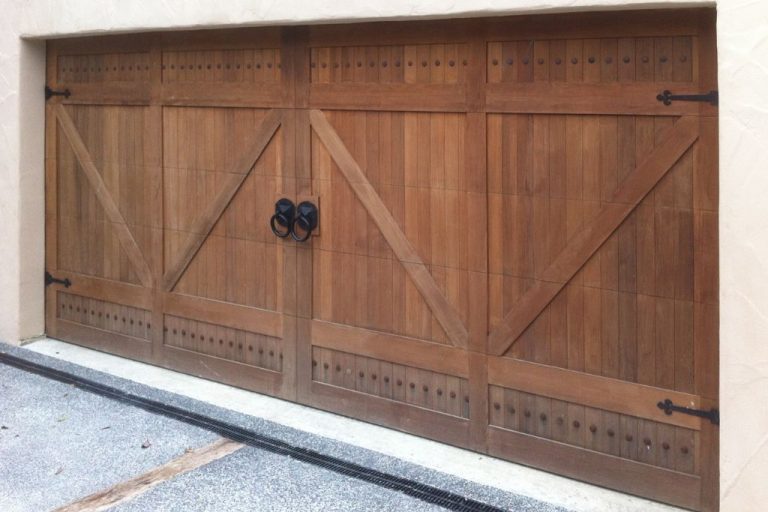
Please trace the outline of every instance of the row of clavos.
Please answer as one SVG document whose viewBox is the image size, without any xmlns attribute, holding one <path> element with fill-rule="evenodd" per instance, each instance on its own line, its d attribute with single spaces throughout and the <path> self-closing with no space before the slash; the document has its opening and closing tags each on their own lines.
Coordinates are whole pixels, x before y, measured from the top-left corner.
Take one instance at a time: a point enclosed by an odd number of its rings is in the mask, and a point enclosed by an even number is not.
<svg viewBox="0 0 768 512">
<path fill-rule="evenodd" d="M 354 66 L 361 69 L 364 65 L 363 61 L 359 60 L 355 62 L 347 61 L 342 63 L 338 62 L 329 63 L 323 62 L 318 63 L 313 61 L 310 66 L 317 69 L 318 65 L 322 68 L 326 68 L 330 66 L 334 68 L 339 68 L 343 66 L 345 68 L 350 68 Z M 421 67 L 427 67 L 430 63 L 429 61 L 425 60 L 418 62 L 411 60 L 405 62 L 405 67 L 411 67 L 421 65 Z M 388 60 L 383 60 L 379 63 L 372 60 L 367 63 L 370 68 L 377 67 L 377 64 L 384 68 L 388 67 L 390 64 Z M 400 60 L 396 60 L 392 62 L 393 66 L 398 68 L 403 66 L 403 62 Z M 454 67 L 458 64 L 456 60 L 448 60 L 446 64 L 450 67 Z M 438 59 L 433 62 L 433 66 L 440 67 L 443 62 Z M 468 66 L 468 61 L 463 59 L 460 64 L 463 66 Z"/>
<path fill-rule="evenodd" d="M 356 61 L 355 63 L 348 61 L 343 63 L 337 62 L 330 63 L 326 62 L 312 62 L 310 67 L 315 68 L 319 67 L 324 69 L 330 67 L 337 69 L 341 67 L 350 68 L 354 66 L 361 69 L 364 65 L 363 61 Z M 490 60 L 493 66 L 504 65 L 513 65 L 515 61 L 513 58 L 507 58 L 503 62 L 496 58 Z M 405 62 L 407 67 L 419 66 L 426 67 L 430 65 L 430 61 L 424 60 L 417 62 L 410 60 Z M 383 60 L 379 63 L 376 61 L 368 61 L 368 67 L 374 68 L 378 65 L 383 68 L 389 67 L 389 61 Z M 525 65 L 529 65 L 531 61 L 531 57 L 524 57 L 519 60 Z M 555 57 L 552 61 L 555 65 L 559 65 L 563 63 L 562 57 Z M 591 56 L 586 59 L 591 64 L 595 64 L 598 60 L 595 56 Z M 449 60 L 446 64 L 450 67 L 454 67 L 458 64 L 456 60 Z M 667 56 L 659 56 L 659 62 L 666 63 L 670 60 Z M 613 56 L 606 56 L 603 61 L 608 64 L 613 62 Z M 579 57 L 572 57 L 570 60 L 571 64 L 575 65 L 579 63 Z M 626 64 L 631 62 L 632 58 L 628 56 L 624 56 L 621 60 Z M 402 67 L 402 61 L 396 60 L 391 64 L 395 67 Z M 640 57 L 641 62 L 646 63 L 650 62 L 650 57 L 645 56 Z M 537 64 L 542 65 L 546 63 L 546 59 L 541 58 L 536 59 Z M 685 54 L 679 57 L 680 62 L 685 62 L 689 59 Z M 437 67 L 441 66 L 442 61 L 438 59 L 431 63 Z M 469 61 L 463 60 L 461 66 L 467 66 Z"/>
<path fill-rule="evenodd" d="M 382 380 L 386 384 L 392 382 L 399 387 L 406 385 L 406 382 L 401 379 L 396 379 L 393 381 L 389 376 L 385 375 Z M 420 387 L 422 392 L 427 393 L 430 391 L 429 385 L 423 383 Z M 442 396 L 445 394 L 442 388 L 439 387 L 434 389 L 436 396 Z M 412 390 L 416 390 L 417 386 L 416 382 L 408 382 L 406 386 Z M 369 378 L 373 381 L 378 380 L 378 375 L 375 373 L 370 373 Z M 457 398 L 457 393 L 454 391 L 449 391 L 448 396 L 452 399 Z M 335 371 L 340 373 L 344 370 L 341 365 L 337 364 L 335 367 Z M 358 371 L 358 377 L 364 379 L 366 375 L 364 371 Z M 326 371 L 330 368 L 330 364 L 326 362 L 323 363 L 323 367 Z M 313 359 L 312 363 L 313 367 L 317 367 L 319 363 Z M 348 368 L 344 371 L 348 374 L 352 374 L 352 369 Z M 469 402 L 469 396 L 464 397 L 465 402 Z"/>
<path fill-rule="evenodd" d="M 280 63 L 274 64 L 270 62 L 264 64 L 258 63 L 234 64 L 211 63 L 205 64 L 163 64 L 162 69 L 178 70 L 245 69 L 265 69 L 282 68 Z M 134 71 L 134 66 L 130 66 L 96 67 L 75 67 L 63 68 L 61 72 L 91 72 L 126 71 Z M 361 68 L 365 65 L 362 61 L 352 62 L 348 61 L 343 63 L 312 62 L 310 67 L 315 68 L 319 67 L 324 69 L 330 67 L 337 69 L 341 67 L 348 68 L 354 67 Z M 490 61 L 493 66 L 506 65 L 511 66 L 516 61 L 512 58 L 507 58 L 503 62 L 495 58 Z M 418 66 L 425 67 L 429 66 L 430 62 L 426 60 L 415 62 L 411 60 L 405 62 L 406 67 Z M 390 63 L 385 59 L 379 63 L 372 61 L 368 61 L 368 67 L 375 67 L 379 65 L 383 68 L 388 67 Z M 137 65 L 135 71 L 145 71 L 151 68 L 147 65 L 143 66 Z M 564 62 L 560 56 L 551 60 L 556 65 L 560 65 Z M 531 61 L 530 57 L 524 57 L 519 60 L 524 65 L 528 65 Z M 594 64 L 599 60 L 595 57 L 591 56 L 587 58 L 587 63 Z M 612 64 L 613 56 L 606 56 L 603 61 L 607 64 Z M 660 56 L 658 60 L 662 63 L 667 63 L 670 59 L 666 56 Z M 448 60 L 447 65 L 452 68 L 458 64 L 456 60 Z M 633 58 L 625 56 L 620 60 L 627 65 Z M 579 63 L 579 57 L 572 57 L 569 62 L 574 65 Z M 404 64 L 400 60 L 395 60 L 392 65 L 398 68 Z M 644 63 L 650 62 L 650 57 L 644 55 L 639 59 Z M 546 64 L 546 59 L 539 57 L 536 61 L 538 65 Z M 438 59 L 431 63 L 436 67 L 441 67 L 442 61 Z M 686 55 L 681 55 L 679 59 L 682 64 L 689 59 Z M 463 60 L 460 65 L 467 66 L 469 61 Z"/>
<path fill-rule="evenodd" d="M 235 344 L 239 350 L 243 350 L 245 346 L 249 352 L 254 352 L 254 347 L 251 343 L 245 345 L 241 342 L 235 342 L 232 340 L 227 341 L 222 338 L 218 338 L 218 344 L 221 345 L 228 344 L 229 348 L 234 348 Z M 169 329 L 168 327 L 164 327 L 164 332 L 168 333 L 171 332 L 175 336 L 180 334 L 182 337 L 186 337 L 188 333 L 184 330 L 179 330 L 175 328 Z M 190 338 L 193 339 L 197 338 L 202 341 L 206 341 L 206 335 L 202 334 L 189 333 Z M 258 346 L 256 351 L 262 356 L 265 352 L 265 348 Z M 207 341 L 212 344 L 217 343 L 213 336 L 208 336 Z M 275 351 L 271 349 L 267 351 L 270 357 L 274 357 Z M 283 358 L 283 354 L 279 352 L 278 356 L 281 360 Z"/>
<path fill-rule="evenodd" d="M 599 428 L 595 423 L 589 425 L 589 431 L 593 434 L 597 434 Z M 578 430 L 581 426 L 581 422 L 575 418 L 571 423 L 572 428 Z M 608 437 L 615 437 L 616 433 L 613 428 L 608 428 L 604 431 Z M 546 423 L 549 419 L 547 414 L 543 412 L 539 414 L 539 420 Z M 643 444 L 650 448 L 653 443 L 649 437 L 643 438 Z M 630 442 L 634 442 L 634 436 L 628 432 L 625 436 L 625 441 Z M 555 421 L 560 426 L 564 425 L 565 420 L 562 416 L 558 416 Z M 523 411 L 524 418 L 531 418 L 532 413 L 528 408 Z M 664 450 L 669 450 L 671 447 L 669 443 L 664 440 L 661 445 Z M 518 413 L 514 406 L 508 406 L 508 412 L 513 415 Z M 682 446 L 680 450 L 682 454 L 687 454 L 690 449 L 686 446 Z M 499 411 L 501 408 L 501 404 L 495 402 L 493 405 L 494 410 Z"/>
<path fill-rule="evenodd" d="M 595 56 L 590 56 L 586 59 L 588 63 L 592 64 L 596 63 L 598 60 Z M 555 65 L 559 65 L 563 63 L 563 59 L 560 57 L 555 57 L 552 61 Z M 612 56 L 606 56 L 603 61 L 607 64 L 610 64 L 614 61 Z M 659 62 L 663 63 L 667 63 L 670 59 L 666 56 L 659 56 Z M 621 59 L 623 63 L 627 64 L 631 62 L 632 58 L 628 56 L 625 56 Z M 643 56 L 639 58 L 642 63 L 646 63 L 650 62 L 650 57 L 647 56 Z M 507 65 L 513 65 L 515 61 L 513 58 L 508 58 L 503 62 Z M 521 60 L 522 64 L 527 65 L 530 63 L 530 57 L 523 57 Z M 570 60 L 571 64 L 575 65 L 579 63 L 579 58 L 574 56 Z M 500 60 L 495 58 L 491 62 L 492 66 L 497 66 L 501 64 Z M 682 55 L 678 58 L 682 63 L 686 62 L 688 58 L 686 55 Z M 543 58 L 538 58 L 536 62 L 540 65 L 545 64 L 546 60 Z"/>
<path fill-rule="evenodd" d="M 281 63 L 274 64 L 271 62 L 264 64 L 257 62 L 258 63 L 234 64 L 210 63 L 206 64 L 178 64 L 163 64 L 160 69 L 167 70 L 167 69 L 174 70 L 188 70 L 235 69 L 261 69 L 263 68 L 270 69 L 274 68 L 281 69 Z M 98 72 L 121 71 L 146 71 L 150 69 L 150 65 L 135 65 L 137 66 L 130 65 L 128 66 L 108 66 L 102 67 L 98 66 L 88 67 L 63 67 L 60 72 L 76 73 L 81 72 Z"/>
<path fill-rule="evenodd" d="M 115 320 L 119 320 L 121 318 L 116 314 L 105 313 L 92 309 L 90 311 L 90 315 L 99 318 L 106 317 L 107 320 L 111 319 Z M 74 307 L 70 304 L 68 307 L 68 309 L 76 312 L 77 313 L 83 313 L 88 314 L 89 310 L 86 308 L 82 308 L 82 309 L 78 306 Z M 122 323 L 127 323 L 133 325 L 135 322 L 133 318 L 121 316 Z M 139 326 L 143 326 L 143 321 L 141 320 L 136 321 Z M 151 325 L 148 321 L 145 326 L 149 329 L 151 329 Z M 61 306 L 62 310 L 67 309 L 67 308 L 67 305 L 63 304 Z"/>
</svg>

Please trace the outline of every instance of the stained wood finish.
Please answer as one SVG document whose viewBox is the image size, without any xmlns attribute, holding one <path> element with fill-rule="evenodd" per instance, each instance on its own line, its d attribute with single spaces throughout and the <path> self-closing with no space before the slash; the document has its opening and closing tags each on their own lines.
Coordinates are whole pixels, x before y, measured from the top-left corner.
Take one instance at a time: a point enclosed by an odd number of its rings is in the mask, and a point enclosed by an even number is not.
<svg viewBox="0 0 768 512">
<path fill-rule="evenodd" d="M 666 398 L 693 408 L 718 406 L 717 108 L 701 103 L 655 101 L 660 90 L 691 94 L 717 88 L 714 10 L 671 10 L 349 25 L 180 32 L 57 40 L 49 44 L 48 85 L 72 90 L 71 98 L 53 97 L 46 109 L 47 269 L 74 282 L 68 290 L 53 285 L 47 292 L 47 330 L 52 336 L 337 412 L 692 509 L 717 509 L 717 428 L 696 417 L 660 412 L 655 403 Z M 306 244 L 274 237 L 267 224 L 279 197 L 319 204 L 321 226 Z"/>
<path fill-rule="evenodd" d="M 310 113 L 311 126 L 325 146 L 358 200 L 364 207 L 375 224 L 399 263 L 406 271 L 431 311 L 451 342 L 456 346 L 466 347 L 468 333 L 459 316 L 438 286 L 416 251 L 380 197 L 323 113 L 313 109 Z M 339 226 L 339 231 L 343 231 L 343 226 Z M 395 152 L 402 149 L 395 147 Z M 429 221 L 423 217 L 422 222 Z"/>
<path fill-rule="evenodd" d="M 274 135 L 280 123 L 280 114 L 274 111 L 270 111 L 256 128 L 253 142 L 243 156 L 235 162 L 231 168 L 225 170 L 226 181 L 220 187 L 220 192 L 212 201 L 208 202 L 206 208 L 189 228 L 190 233 L 179 252 L 178 259 L 172 264 L 164 277 L 163 286 L 168 291 L 172 290 L 215 226 L 230 203 L 250 174 L 251 170 Z M 206 128 L 213 128 L 214 126 L 207 124 Z M 181 149 L 182 154 L 186 149 Z"/>
<path fill-rule="evenodd" d="M 92 203 L 88 206 L 93 209 L 93 215 L 99 223 L 109 223 L 112 233 L 117 239 L 140 284 L 149 288 L 152 284 L 151 272 L 135 239 L 111 193 L 78 131 L 73 120 L 63 105 L 58 105 L 55 110 L 62 132 L 75 156 L 79 168 L 85 177 L 86 185 L 80 189 L 85 189 L 94 195 L 98 206 Z M 133 124 L 138 113 L 125 111 L 121 112 L 105 112 L 103 117 L 92 111 L 83 113 L 87 121 L 96 117 L 94 129 L 110 114 L 124 117 L 123 121 Z M 113 156 L 120 151 L 119 145 L 105 144 L 105 153 L 110 152 Z M 105 166 L 116 163 L 108 161 L 106 154 L 102 160 Z M 118 129 L 114 122 L 106 121 L 110 129 Z M 140 151 L 136 151 L 131 156 L 140 158 Z M 91 258 L 91 254 L 81 252 L 81 256 Z M 124 204 L 124 208 L 130 208 L 134 205 Z M 137 137 L 141 144 L 143 136 Z M 76 172 L 70 168 L 71 173 Z M 82 240 L 86 243 L 90 240 Z"/>
<path fill-rule="evenodd" d="M 89 346 L 212 378 L 233 375 L 229 382 L 289 398 L 295 397 L 295 320 L 285 315 L 293 289 L 285 294 L 283 274 L 296 265 L 283 245 L 272 236 L 267 223 L 275 198 L 295 193 L 294 168 L 285 168 L 286 154 L 294 151 L 293 144 L 285 144 L 284 109 L 267 108 L 281 102 L 283 77 L 279 40 L 269 39 L 267 48 L 253 42 L 249 32 L 235 49 L 212 36 L 208 43 L 158 35 L 61 41 L 49 45 L 49 84 L 72 89 L 72 102 L 56 98 L 50 101 L 47 152 L 49 197 L 58 199 L 48 207 L 48 270 L 73 281 L 71 293 L 49 291 L 48 329 L 51 334 Z M 271 104 L 239 101 L 246 95 L 245 83 L 273 91 Z M 179 101 L 179 87 L 201 101 L 187 105 Z"/>
<path fill-rule="evenodd" d="M 99 329 L 149 341 L 152 325 L 151 324 L 151 311 L 144 309 L 128 306 L 78 295 L 60 292 L 58 301 L 60 306 L 59 318 L 64 320 Z"/>
<path fill-rule="evenodd" d="M 397 401 L 459 417 L 469 418 L 469 391 L 467 379 L 443 373 L 420 369 L 412 366 L 405 366 L 359 355 L 317 347 L 313 348 L 313 380 L 319 382 Z"/>
<path fill-rule="evenodd" d="M 506 352 L 514 341 L 520 336 L 531 320 L 539 314 L 587 262 L 590 257 L 621 224 L 698 137 L 698 121 L 693 118 L 684 118 L 659 137 L 663 142 L 628 175 L 608 200 L 592 222 L 582 228 L 566 243 L 562 250 L 541 273 L 541 279 L 534 284 L 519 301 L 514 309 L 492 332 L 489 338 L 489 353 L 500 355 Z"/>
</svg>

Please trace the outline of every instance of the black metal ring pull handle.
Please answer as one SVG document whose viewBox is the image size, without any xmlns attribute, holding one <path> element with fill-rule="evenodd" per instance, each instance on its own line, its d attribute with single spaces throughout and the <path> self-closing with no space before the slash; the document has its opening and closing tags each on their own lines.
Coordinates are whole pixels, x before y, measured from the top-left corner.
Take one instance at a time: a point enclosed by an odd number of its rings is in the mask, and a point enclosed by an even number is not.
<svg viewBox="0 0 768 512">
<path fill-rule="evenodd" d="M 275 213 L 270 220 L 270 226 L 273 233 L 280 238 L 284 238 L 292 233 L 296 208 L 293 202 L 286 198 L 280 198 L 275 204 Z M 280 227 L 284 228 L 284 231 L 280 229 Z"/>
<path fill-rule="evenodd" d="M 318 211 L 316 206 L 312 203 L 308 201 L 304 201 L 299 204 L 296 211 L 296 216 L 290 233 L 293 239 L 299 242 L 303 242 L 307 241 L 318 224 Z M 298 234 L 303 232 L 303 235 Z"/>
</svg>

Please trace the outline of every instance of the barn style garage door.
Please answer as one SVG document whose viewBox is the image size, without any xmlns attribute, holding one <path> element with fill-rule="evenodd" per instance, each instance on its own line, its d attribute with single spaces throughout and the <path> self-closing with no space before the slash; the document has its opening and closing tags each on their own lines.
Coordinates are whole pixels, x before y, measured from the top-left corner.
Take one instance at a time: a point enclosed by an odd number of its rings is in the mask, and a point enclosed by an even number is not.
<svg viewBox="0 0 768 512">
<path fill-rule="evenodd" d="M 713 12 L 697 10 L 287 28 L 163 33 L 63 40 L 49 43 L 46 151 L 47 237 L 47 331 L 54 337 L 367 420 L 613 488 L 694 509 L 715 509 L 718 499 L 716 402 L 718 389 L 717 110 L 713 96 L 699 97 L 717 88 Z"/>
</svg>

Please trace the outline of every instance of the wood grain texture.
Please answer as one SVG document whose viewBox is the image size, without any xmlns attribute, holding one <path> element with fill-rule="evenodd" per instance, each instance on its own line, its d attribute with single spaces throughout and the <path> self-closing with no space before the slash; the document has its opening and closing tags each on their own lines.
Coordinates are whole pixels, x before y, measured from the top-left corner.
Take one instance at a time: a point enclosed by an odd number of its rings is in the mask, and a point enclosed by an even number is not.
<svg viewBox="0 0 768 512">
<path fill-rule="evenodd" d="M 262 121 L 247 151 L 233 166 L 229 171 L 229 176 L 215 200 L 209 203 L 190 228 L 190 233 L 179 254 L 178 258 L 165 273 L 163 279 L 163 288 L 169 291 L 173 289 L 190 263 L 229 204 L 248 176 L 255 163 L 269 143 L 281 123 L 281 115 L 279 111 L 271 111 Z"/>
<path fill-rule="evenodd" d="M 73 283 L 68 290 L 54 284 L 46 290 L 46 332 L 82 345 L 365 420 L 627 492 L 694 509 L 718 509 L 717 428 L 690 415 L 662 413 L 655 405 L 660 399 L 702 408 L 718 407 L 718 230 L 717 107 L 691 102 L 660 103 L 658 92 L 698 93 L 717 88 L 715 9 L 669 9 L 293 27 L 248 28 L 68 38 L 48 41 L 47 84 L 73 93 L 49 100 L 46 111 L 46 270 Z M 268 225 L 276 199 L 313 200 L 320 209 L 320 227 L 307 243 L 274 237 Z"/>
<path fill-rule="evenodd" d="M 118 303 L 62 292 L 58 293 L 57 315 L 60 319 L 101 330 L 112 332 L 145 340 L 149 340 L 152 333 L 152 319 L 150 310 L 124 305 Z"/>
<path fill-rule="evenodd" d="M 313 350 L 313 380 L 402 403 L 459 417 L 469 418 L 470 410 L 461 389 L 467 390 L 468 385 L 466 379 L 439 372 L 417 368 L 411 366 L 385 362 L 378 359 L 315 346 Z"/>
<path fill-rule="evenodd" d="M 409 275 L 450 339 L 455 346 L 466 347 L 468 340 L 468 332 L 451 305 L 447 300 L 413 247 L 340 138 L 321 111 L 311 109 L 310 116 L 312 127 L 326 146 L 358 198 L 396 255 L 399 261 Z"/>
<path fill-rule="evenodd" d="M 528 465 L 551 471 L 576 479 L 582 479 L 611 488 L 621 488 L 633 494 L 661 500 L 674 505 L 694 509 L 699 509 L 700 478 L 696 476 L 660 468 L 652 468 L 642 463 L 542 439 L 530 434 L 506 431 L 495 427 L 490 427 L 489 444 L 493 452 Z"/>
<path fill-rule="evenodd" d="M 409 365 L 467 378 L 469 374 L 465 352 L 441 344 L 429 343 L 416 339 L 397 336 L 315 320 L 312 323 L 312 341 L 314 345 L 337 350 L 344 350 L 390 362 Z"/>
<path fill-rule="evenodd" d="M 489 112 L 516 112 L 520 113 L 571 114 L 680 115 L 692 115 L 698 113 L 699 106 L 691 103 L 679 102 L 668 107 L 655 99 L 660 90 L 657 84 L 608 82 L 604 83 L 536 82 L 521 82 L 515 83 L 497 83 L 488 85 L 486 104 Z M 689 94 L 700 94 L 698 87 L 684 86 L 675 86 L 675 91 L 685 91 Z"/>
<path fill-rule="evenodd" d="M 198 297 L 169 293 L 163 293 L 162 298 L 163 311 L 169 314 L 185 316 L 215 323 L 222 326 L 258 332 L 270 336 L 281 338 L 283 334 L 285 320 L 281 314 L 273 311 L 242 306 L 235 304 L 221 302 Z"/>
<path fill-rule="evenodd" d="M 66 340 L 72 343 L 97 350 L 108 352 L 112 354 L 136 360 L 148 362 L 152 360 L 152 344 L 146 340 L 127 335 L 95 328 L 61 318 L 57 318 L 57 332 L 61 339 Z"/>
<path fill-rule="evenodd" d="M 409 111 L 407 110 L 422 111 L 455 112 L 465 111 L 465 87 L 459 84 L 440 85 L 436 84 L 372 84 L 339 83 L 329 84 L 320 83 L 312 86 L 310 90 L 310 106 L 317 109 L 368 110 Z"/>
<path fill-rule="evenodd" d="M 63 105 L 58 105 L 55 110 L 55 114 L 64 135 L 68 141 L 93 191 L 117 235 L 121 246 L 127 255 L 142 284 L 147 287 L 152 286 L 153 280 L 151 271 L 145 258 L 117 205 L 111 195 L 92 159 L 72 119 Z"/>
<path fill-rule="evenodd" d="M 58 124 L 55 113 L 56 104 L 49 101 L 45 108 L 45 253 L 45 266 L 46 270 L 53 273 L 58 271 L 58 222 L 59 200 L 58 180 L 59 168 L 57 156 L 58 150 Z M 49 286 L 45 291 L 45 330 L 48 335 L 53 337 L 57 336 L 57 290 Z M 57 76 L 58 49 L 46 44 L 46 78 L 49 82 L 56 80 Z"/>
<path fill-rule="evenodd" d="M 664 137 L 665 141 L 643 162 L 639 165 L 614 193 L 610 202 L 602 209 L 593 222 L 571 239 L 568 245 L 541 274 L 541 278 L 520 300 L 517 307 L 505 317 L 490 335 L 488 340 L 489 352 L 498 355 L 505 353 L 523 331 L 552 300 L 568 281 L 584 264 L 591 255 L 598 249 L 644 197 L 698 137 L 698 121 L 693 118 L 682 118 L 668 134 Z"/>
<path fill-rule="evenodd" d="M 426 409 L 409 404 L 376 396 L 370 396 L 351 390 L 314 381 L 311 385 L 312 392 L 316 404 L 327 410 L 348 416 L 357 415 L 356 411 L 365 410 L 367 421 L 403 431 L 431 438 L 438 441 L 460 446 L 469 447 L 469 423 L 467 419 Z"/>
<path fill-rule="evenodd" d="M 511 431 L 529 434 L 542 438 L 659 467 L 676 470 L 684 473 L 695 474 L 699 459 L 697 439 L 700 433 L 690 429 L 638 418 L 608 409 L 598 408 L 567 400 L 553 399 L 528 391 L 492 386 L 489 391 L 491 405 L 490 425 Z"/>
<path fill-rule="evenodd" d="M 504 358 L 490 358 L 488 364 L 489 383 L 516 389 L 561 400 L 584 404 L 637 417 L 651 419 L 655 421 L 700 430 L 702 423 L 700 418 L 684 415 L 666 415 L 657 407 L 657 403 L 664 398 L 670 398 L 675 402 L 696 408 L 700 407 L 700 398 L 696 395 L 671 391 L 657 387 L 636 385 L 637 384 L 529 362 Z"/>
</svg>

